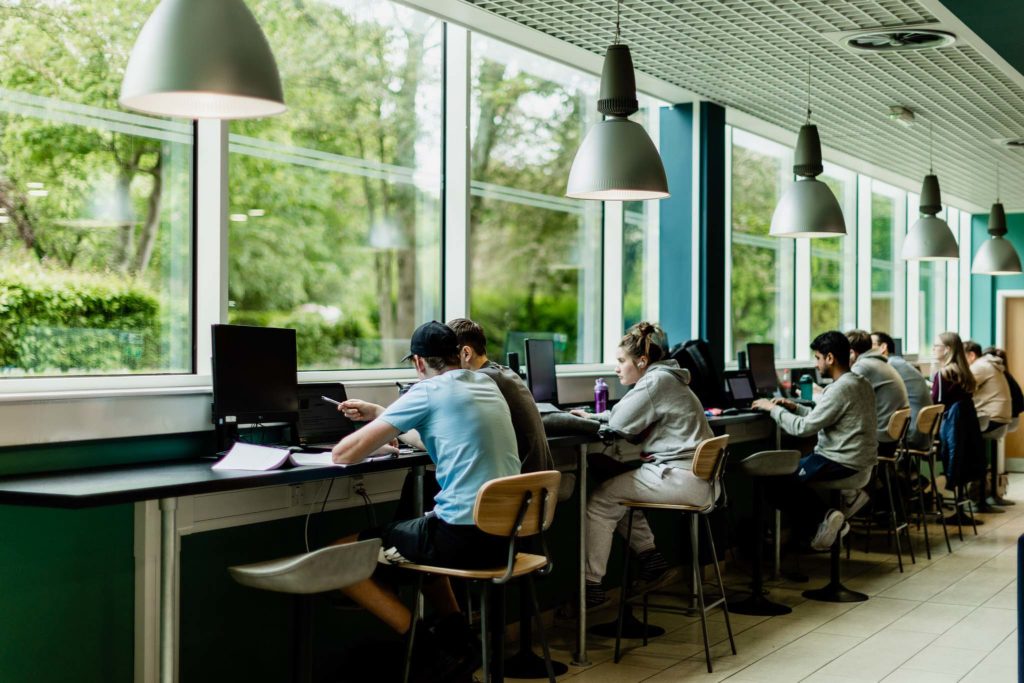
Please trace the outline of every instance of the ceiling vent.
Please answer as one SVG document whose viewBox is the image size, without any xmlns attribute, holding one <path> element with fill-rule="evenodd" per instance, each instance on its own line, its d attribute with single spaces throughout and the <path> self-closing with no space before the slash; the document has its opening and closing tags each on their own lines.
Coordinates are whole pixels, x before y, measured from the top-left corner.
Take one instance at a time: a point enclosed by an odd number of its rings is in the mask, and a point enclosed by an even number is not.
<svg viewBox="0 0 1024 683">
<path fill-rule="evenodd" d="M 851 52 L 860 53 L 906 51 L 947 47 L 956 43 L 956 35 L 937 24 L 917 25 L 868 29 L 824 34 L 829 38 Z"/>
</svg>

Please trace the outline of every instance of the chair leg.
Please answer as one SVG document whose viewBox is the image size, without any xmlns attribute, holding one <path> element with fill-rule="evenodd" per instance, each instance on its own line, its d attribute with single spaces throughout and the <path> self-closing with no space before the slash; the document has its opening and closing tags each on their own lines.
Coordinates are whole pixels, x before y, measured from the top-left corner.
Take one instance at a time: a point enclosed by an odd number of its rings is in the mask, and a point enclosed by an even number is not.
<svg viewBox="0 0 1024 683">
<path fill-rule="evenodd" d="M 906 510 L 906 505 L 902 493 L 902 489 L 897 485 L 895 488 L 896 498 L 896 502 L 898 506 L 899 518 L 901 521 L 901 529 L 905 532 L 908 549 L 912 564 L 916 564 L 916 558 L 911 535 L 909 521 Z M 896 465 L 892 463 L 892 474 L 896 474 Z"/>
<path fill-rule="evenodd" d="M 486 580 L 481 583 L 480 610 L 481 640 L 481 646 L 483 677 L 483 683 L 491 683 L 491 647 L 489 627 L 490 615 L 489 616 L 492 590 L 492 584 Z"/>
<path fill-rule="evenodd" d="M 312 641 L 312 595 L 294 595 L 292 600 L 293 606 L 293 670 L 292 679 L 293 683 L 312 683 Z"/>
<path fill-rule="evenodd" d="M 977 525 L 975 518 L 973 506 L 971 504 L 966 492 L 966 486 L 961 486 L 961 498 L 965 505 L 963 506 L 967 508 L 973 530 L 973 535 L 978 536 Z"/>
<path fill-rule="evenodd" d="M 412 604 L 410 629 L 408 633 L 406 655 L 403 677 L 403 682 L 408 683 L 411 673 L 412 659 L 417 621 L 417 609 L 420 599 L 424 578 L 421 573 L 417 573 L 417 577 L 415 587 L 415 591 Z"/>
<path fill-rule="evenodd" d="M 702 578 L 700 574 L 699 547 L 699 527 L 696 513 L 688 513 L 690 518 L 691 554 L 694 586 L 696 586 L 696 594 L 701 623 L 707 669 L 709 673 L 713 673 L 710 651 L 709 637 L 705 607 Z"/>
<path fill-rule="evenodd" d="M 506 586 L 503 584 L 492 586 L 491 595 L 493 602 L 490 627 L 492 642 L 491 648 L 493 661 L 492 666 L 492 683 L 504 683 L 504 640 L 506 615 L 505 606 Z"/>
<path fill-rule="evenodd" d="M 942 526 L 948 553 L 952 554 L 952 550 L 944 510 L 944 498 L 938 490 L 936 476 L 937 464 L 933 448 L 929 453 L 929 459 L 930 475 L 933 495 L 939 519 Z"/>
<path fill-rule="evenodd" d="M 545 666 L 549 681 L 549 683 L 555 683 L 555 676 L 545 629 L 535 589 L 534 578 L 532 574 L 526 575 L 526 582 L 533 608 L 533 613 L 536 617 L 538 630 L 544 655 Z"/>
<path fill-rule="evenodd" d="M 900 574 L 904 572 L 902 557 L 902 551 L 900 537 L 900 528 L 896 513 L 896 509 L 890 471 L 890 463 L 884 462 L 882 468 L 883 477 L 887 495 L 890 515 L 892 533 L 895 537 L 895 543 L 898 559 L 898 566 Z"/>
<path fill-rule="evenodd" d="M 616 635 L 614 655 L 614 663 L 619 663 L 621 656 L 621 640 L 627 602 L 627 589 L 629 578 L 629 550 L 631 539 L 633 517 L 632 510 L 629 510 L 627 514 L 627 532 L 624 544 L 623 559 L 623 570 L 617 621 L 616 628 Z M 646 622 L 643 627 L 646 633 Z"/>
<path fill-rule="evenodd" d="M 921 461 L 917 460 L 918 465 L 917 472 L 917 496 L 919 512 L 918 524 L 923 529 L 926 551 L 927 560 L 931 560 L 931 554 L 930 541 L 928 531 L 928 526 L 925 509 L 923 487 L 923 476 L 921 472 Z"/>
<path fill-rule="evenodd" d="M 712 556 L 714 569 L 721 597 L 721 605 L 733 656 L 737 653 L 731 627 L 728 605 L 726 599 L 726 593 L 719 565 L 716 549 L 713 538 L 709 520 L 706 515 L 701 515 L 704 521 L 704 525 L 709 539 L 709 546 Z"/>
</svg>

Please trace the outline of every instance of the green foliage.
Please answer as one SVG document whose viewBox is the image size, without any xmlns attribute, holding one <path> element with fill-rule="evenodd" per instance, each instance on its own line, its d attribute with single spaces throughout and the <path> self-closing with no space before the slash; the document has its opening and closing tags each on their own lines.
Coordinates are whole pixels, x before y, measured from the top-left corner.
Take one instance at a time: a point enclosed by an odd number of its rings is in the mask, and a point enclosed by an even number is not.
<svg viewBox="0 0 1024 683">
<path fill-rule="evenodd" d="M 232 324 L 296 329 L 297 355 L 299 367 L 307 370 L 358 367 L 371 367 L 381 364 L 381 345 L 372 338 L 377 325 L 373 321 L 365 319 L 348 319 L 332 322 L 316 312 L 270 311 L 232 311 L 229 317 Z"/>
<path fill-rule="evenodd" d="M 0 271 L 0 371 L 11 374 L 79 371 L 132 372 L 151 367 L 160 349 L 160 331 L 158 325 L 158 301 L 143 286 L 109 277 L 75 275 L 61 272 L 47 273 L 10 268 Z"/>
</svg>

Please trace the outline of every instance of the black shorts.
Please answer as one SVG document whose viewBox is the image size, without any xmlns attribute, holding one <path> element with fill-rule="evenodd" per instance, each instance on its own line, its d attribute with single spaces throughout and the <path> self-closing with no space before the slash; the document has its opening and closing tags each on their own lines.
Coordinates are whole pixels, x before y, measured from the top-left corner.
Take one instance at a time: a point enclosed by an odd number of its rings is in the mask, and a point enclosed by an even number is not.
<svg viewBox="0 0 1024 683">
<path fill-rule="evenodd" d="M 433 515 L 413 519 L 396 521 L 382 526 L 365 530 L 358 535 L 360 540 L 380 538 L 386 557 L 396 552 L 409 562 L 463 569 L 482 569 L 503 566 L 507 561 L 508 539 L 487 534 L 474 525 L 454 525 L 446 523 Z"/>
</svg>

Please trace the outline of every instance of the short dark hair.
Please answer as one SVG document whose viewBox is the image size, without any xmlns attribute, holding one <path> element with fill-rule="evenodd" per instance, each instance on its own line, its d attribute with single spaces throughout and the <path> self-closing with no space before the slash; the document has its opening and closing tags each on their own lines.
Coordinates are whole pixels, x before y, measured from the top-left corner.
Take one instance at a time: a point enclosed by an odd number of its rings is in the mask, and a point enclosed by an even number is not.
<svg viewBox="0 0 1024 683">
<path fill-rule="evenodd" d="M 997 357 L 1001 359 L 1005 362 L 1007 361 L 1007 356 L 1005 350 L 1001 348 L 991 346 L 984 349 L 984 355 L 991 355 Z"/>
<path fill-rule="evenodd" d="M 964 353 L 972 353 L 977 356 L 982 356 L 982 348 L 979 343 L 972 340 L 968 340 L 963 342 Z"/>
<path fill-rule="evenodd" d="M 867 331 L 859 329 L 855 329 L 845 333 L 851 349 L 858 354 L 862 354 L 868 351 L 872 348 L 872 342 L 870 334 Z"/>
<path fill-rule="evenodd" d="M 835 330 L 831 330 L 818 335 L 812 342 L 810 346 L 811 350 L 820 353 L 823 357 L 831 353 L 834 357 L 836 362 L 840 367 L 849 368 L 850 362 L 849 358 L 850 354 L 850 343 L 846 336 L 840 332 Z"/>
<path fill-rule="evenodd" d="M 894 339 L 887 333 L 876 331 L 871 333 L 872 336 L 876 337 L 881 344 L 885 346 L 890 355 L 896 355 L 896 347 Z"/>
<path fill-rule="evenodd" d="M 486 355 L 486 347 L 487 343 L 486 336 L 482 328 L 478 323 L 466 318 L 457 318 L 447 322 L 447 326 L 453 330 L 456 334 L 459 347 L 468 346 L 477 354 L 482 355 Z"/>
<path fill-rule="evenodd" d="M 458 355 L 454 353 L 450 356 L 436 356 L 422 357 L 425 364 L 434 371 L 440 373 L 451 367 L 459 368 L 461 364 Z"/>
</svg>

